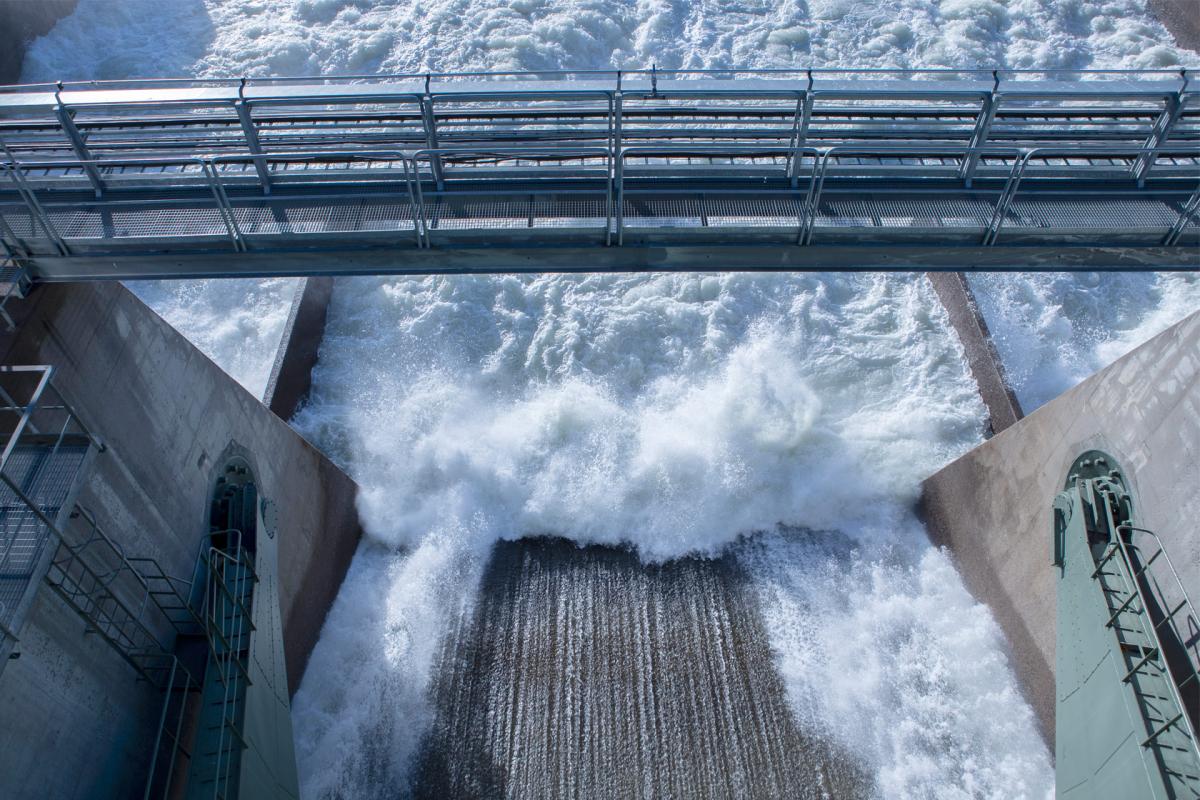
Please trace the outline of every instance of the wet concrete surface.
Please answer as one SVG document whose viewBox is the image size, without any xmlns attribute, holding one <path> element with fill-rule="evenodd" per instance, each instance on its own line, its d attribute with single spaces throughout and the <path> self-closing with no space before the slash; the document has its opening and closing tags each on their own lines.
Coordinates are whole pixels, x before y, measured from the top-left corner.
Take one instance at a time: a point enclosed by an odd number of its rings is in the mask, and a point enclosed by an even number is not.
<svg viewBox="0 0 1200 800">
<path fill-rule="evenodd" d="M 557 538 L 498 543 L 483 576 L 478 599 L 447 637 L 432 690 L 436 716 L 415 771 L 416 796 L 426 798 L 850 798 L 868 795 L 870 784 L 848 755 L 795 723 L 774 664 L 753 593 L 733 559 L 686 559 L 662 565 L 643 565 L 631 551 L 580 546 Z"/>
</svg>

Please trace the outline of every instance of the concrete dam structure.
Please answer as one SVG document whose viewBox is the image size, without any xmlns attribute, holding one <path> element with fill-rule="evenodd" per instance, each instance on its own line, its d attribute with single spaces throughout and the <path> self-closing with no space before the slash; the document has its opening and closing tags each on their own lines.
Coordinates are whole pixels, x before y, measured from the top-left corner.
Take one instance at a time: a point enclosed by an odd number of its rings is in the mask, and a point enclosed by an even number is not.
<svg viewBox="0 0 1200 800">
<path fill-rule="evenodd" d="M 655 69 L 611 75 L 406 75 L 363 80 L 172 81 L 0 87 L 0 231 L 5 257 L 0 397 L 4 404 L 0 542 L 0 794 L 15 797 L 814 797 L 939 796 L 920 774 L 940 759 L 987 787 L 982 706 L 952 707 L 973 691 L 1022 723 L 1032 707 L 1035 746 L 1052 751 L 1061 796 L 1191 797 L 1199 785 L 1200 621 L 1186 597 L 1200 594 L 1195 484 L 1200 455 L 1200 312 L 1182 321 L 1025 417 L 965 276 L 945 269 L 1200 268 L 1200 110 L 1188 71 L 1045 80 L 1029 75 L 686 74 Z M 785 369 L 762 369 L 773 342 L 753 339 L 710 387 L 657 381 L 689 436 L 660 435 L 674 420 L 656 406 L 627 454 L 601 435 L 619 426 L 622 399 L 570 383 L 580 405 L 522 389 L 533 410 L 482 423 L 510 386 L 456 384 L 448 397 L 399 357 L 394 369 L 425 393 L 414 418 L 451 408 L 452 426 L 475 450 L 517 454 L 495 482 L 439 482 L 484 471 L 461 450 L 423 440 L 401 454 L 390 488 L 357 486 L 349 449 L 306 417 L 329 363 L 325 340 L 384 337 L 374 319 L 330 329 L 344 275 L 734 270 L 934 271 L 911 288 L 925 324 L 951 328 L 961 345 L 918 366 L 868 354 L 864 385 L 889 374 L 961 369 L 989 438 L 926 471 L 920 497 L 892 505 L 891 455 L 868 449 L 845 458 L 815 392 Z M 265 393 L 250 394 L 121 284 L 121 279 L 302 275 Z M 590 527 L 603 502 L 557 507 L 627 470 L 652 476 L 623 500 L 638 509 L 687 493 L 702 465 L 718 461 L 721 484 L 740 488 L 760 455 L 811 516 L 749 523 L 702 547 L 680 552 Z M 530 301 L 452 303 L 455 287 L 429 280 L 432 297 L 384 289 L 398 303 L 468 307 L 448 324 L 422 317 L 404 333 L 465 361 L 480 356 L 459 334 L 503 316 L 530 338 L 548 338 Z M 442 522 L 422 501 L 465 508 L 532 483 L 524 458 L 551 478 L 495 530 L 464 512 L 439 551 L 405 531 Z M 364 411 L 394 388 L 365 373 L 342 414 L 367 418 L 370 458 L 395 457 L 385 431 L 410 423 L 395 405 Z M 1003 635 L 958 695 L 937 694 L 955 668 L 933 635 L 991 637 L 994 619 Z M 527 455 L 528 439 L 587 454 L 584 471 Z M 903 550 L 917 507 L 936 549 L 912 564 Z M 916 579 L 968 610 L 961 626 L 938 604 L 896 588 Z M 872 748 L 916 753 L 903 775 L 887 774 L 863 754 Z M 632 514 L 621 521 L 695 531 L 695 521 L 671 505 L 659 519 Z M 867 691 L 888 735 L 847 718 Z M 877 321 L 845 337 L 861 348 L 900 334 Z M 590 328 L 571 335 L 570 356 L 587 359 L 586 340 L 621 335 Z M 503 351 L 481 357 L 490 372 L 525 355 Z M 620 369 L 651 372 L 652 356 L 640 351 Z M 851 529 L 858 506 L 884 507 L 877 518 Z M 784 317 L 820 317 L 827 309 L 789 305 Z M 570 298 L 551 292 L 546 303 L 571 318 Z M 657 330 L 659 348 L 682 350 L 671 329 Z M 633 288 L 620 301 L 650 318 Z M 887 707 L 917 704 L 895 725 Z M 1037 796 L 1037 775 L 1012 796 Z M 1105 737 L 1088 734 L 1099 708 Z M 366 646 L 354 629 L 383 631 Z M 769 499 L 732 492 L 747 507 Z"/>
</svg>

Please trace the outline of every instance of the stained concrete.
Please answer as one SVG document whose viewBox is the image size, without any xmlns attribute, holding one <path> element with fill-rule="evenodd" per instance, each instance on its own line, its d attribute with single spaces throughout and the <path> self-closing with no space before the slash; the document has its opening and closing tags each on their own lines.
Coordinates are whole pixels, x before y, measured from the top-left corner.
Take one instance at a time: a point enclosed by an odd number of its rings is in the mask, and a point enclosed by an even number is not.
<svg viewBox="0 0 1200 800">
<path fill-rule="evenodd" d="M 948 313 L 951 322 L 964 348 L 969 368 L 978 385 L 980 394 L 989 413 L 989 426 L 994 435 L 1016 423 L 1023 415 L 1020 405 L 1008 382 L 1002 363 L 992 341 L 990 333 L 965 276 L 959 272 L 929 272 L 926 276 Z"/>
<path fill-rule="evenodd" d="M 314 276 L 301 280 L 296 292 L 269 380 L 262 402 L 283 420 L 291 418 L 307 398 L 311 387 L 311 374 L 317 360 L 326 322 L 328 305 L 333 292 L 333 278 L 324 276 Z"/>
<path fill-rule="evenodd" d="M 59 20 L 71 14 L 78 4 L 78 0 L 0 0 L 0 84 L 16 84 L 20 79 L 26 47 L 36 38 L 49 32 Z"/>
<path fill-rule="evenodd" d="M 659 565 L 644 565 L 633 551 L 547 538 L 496 543 L 475 601 L 451 627 L 435 669 L 431 697 L 436 713 L 417 763 L 414 792 L 416 798 L 584 798 L 588 800 L 648 798 L 851 798 L 868 796 L 872 782 L 852 755 L 805 726 L 791 713 L 758 610 L 757 598 L 731 554 L 719 559 L 681 559 Z M 372 758 L 389 758 L 386 730 L 363 753 L 362 773 L 373 776 Z M 369 796 L 396 797 L 401 787 L 386 787 Z"/>
<path fill-rule="evenodd" d="M 200 536 L 206 530 L 209 498 L 217 472 L 229 457 L 241 454 L 251 462 L 263 495 L 277 504 L 279 547 L 278 580 L 289 684 L 293 692 L 359 539 L 354 482 L 121 285 L 111 282 L 40 287 L 27 300 L 9 305 L 19 323 L 17 333 L 0 337 L 0 364 L 54 364 L 55 384 L 109 449 L 96 457 L 79 499 L 130 555 L 155 557 L 170 574 L 189 577 Z M 161 700 L 104 642 L 84 632 L 84 623 L 47 589 L 43 589 L 20 636 L 21 657 L 0 674 L 0 708 L 5 709 L 0 734 L 0 797 L 140 797 Z"/>
<path fill-rule="evenodd" d="M 924 482 L 922 506 L 932 540 L 949 548 L 968 586 L 977 598 L 989 605 L 1009 641 L 1018 678 L 1039 719 L 1043 736 L 1052 745 L 1055 715 L 1054 673 L 1056 630 L 1055 575 L 1051 565 L 1051 504 L 1076 456 L 1089 449 L 1105 450 L 1125 467 L 1142 524 L 1160 534 L 1191 598 L 1200 598 L 1200 450 L 1200 315 L 1198 311 L 949 465 Z M 1200 631 L 1200 620 L 1190 620 L 1182 627 Z"/>
</svg>

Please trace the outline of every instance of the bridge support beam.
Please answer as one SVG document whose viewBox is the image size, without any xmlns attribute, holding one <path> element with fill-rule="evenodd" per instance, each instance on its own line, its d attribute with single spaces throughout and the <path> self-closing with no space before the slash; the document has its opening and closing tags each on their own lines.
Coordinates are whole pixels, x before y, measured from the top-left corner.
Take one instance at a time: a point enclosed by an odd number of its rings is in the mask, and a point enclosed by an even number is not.
<svg viewBox="0 0 1200 800">
<path fill-rule="evenodd" d="M 37 282 L 140 279 L 336 275 L 469 274 L 736 270 L 741 271 L 996 271 L 1149 270 L 1194 269 L 1200 266 L 1200 252 L 1191 246 L 1143 247 L 1018 245 L 974 246 L 903 245 L 656 245 L 605 247 L 588 244 L 576 246 L 526 247 L 485 246 L 448 249 L 375 248 L 232 252 L 166 253 L 90 256 L 38 256 L 31 264 L 31 274 Z"/>
</svg>

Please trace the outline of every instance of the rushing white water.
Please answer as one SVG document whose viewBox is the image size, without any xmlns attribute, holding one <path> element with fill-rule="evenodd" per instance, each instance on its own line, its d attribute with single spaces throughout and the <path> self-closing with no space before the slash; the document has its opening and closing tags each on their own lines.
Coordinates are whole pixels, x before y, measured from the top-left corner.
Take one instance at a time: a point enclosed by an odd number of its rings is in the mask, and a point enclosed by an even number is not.
<svg viewBox="0 0 1200 800">
<path fill-rule="evenodd" d="M 490 548 L 499 539 L 550 533 L 589 543 L 626 543 L 650 561 L 732 548 L 756 583 L 772 647 L 796 718 L 831 735 L 862 761 L 881 797 L 1042 797 L 1051 791 L 1052 767 L 1004 658 L 1004 644 L 987 611 L 969 597 L 945 555 L 931 548 L 910 511 L 921 478 L 980 440 L 983 410 L 937 301 L 919 277 L 780 275 L 611 275 L 339 281 L 311 401 L 295 423 L 350 470 L 364 488 L 361 512 L 368 534 L 332 611 L 293 707 L 305 796 L 353 796 L 405 784 L 432 714 L 427 694 L 440 641 L 472 598 Z M 1138 0 L 807 1 L 430 0 L 419 4 L 336 0 L 81 0 L 78 11 L 29 50 L 25 80 L 153 75 L 304 74 L 470 68 L 807 66 L 1159 67 L 1200 60 L 1175 46 Z M 1185 277 L 983 277 L 973 282 L 1026 406 L 1036 405 L 1196 304 L 1195 282 Z M 290 294 L 289 281 L 139 286 L 150 303 L 248 386 L 266 375 Z"/>
<path fill-rule="evenodd" d="M 1179 320 L 1200 309 L 1200 273 L 995 273 L 969 277 L 1013 388 L 1026 413 L 1047 402 Z"/>
<path fill-rule="evenodd" d="M 406 0 L 186 0 L 81 0 L 78 11 L 31 48 L 24 67 L 25 79 L 102 78 L 168 74 L 237 75 L 395 72 L 422 69 L 530 69 L 646 66 L 653 61 L 668 67 L 823 66 L 983 66 L 1082 68 L 1095 65 L 1149 68 L 1196 62 L 1195 54 L 1172 46 L 1169 34 L 1147 11 L 1143 0 L 1010 0 L 882 0 L 873 3 L 850 0 L 558 0 L 427 0 L 416 6 Z"/>
<path fill-rule="evenodd" d="M 135 281 L 128 285 L 132 291 L 254 395 L 261 397 L 269 380 L 274 358 L 290 309 L 290 303 L 298 283 L 293 279 L 271 279 L 221 279 L 190 281 Z"/>
<path fill-rule="evenodd" d="M 365 485 L 361 509 L 374 541 L 360 551 L 294 705 L 304 786 L 314 796 L 360 793 L 375 781 L 402 786 L 430 718 L 425 692 L 436 644 L 472 590 L 494 540 L 553 532 L 586 543 L 630 543 L 647 560 L 718 551 L 747 534 L 794 522 L 855 546 L 859 555 L 808 553 L 781 532 L 737 546 L 763 594 L 767 626 L 795 711 L 861 757 L 882 796 L 951 795 L 967 785 L 968 796 L 1044 796 L 1051 786 L 1049 759 L 1004 660 L 1002 639 L 986 611 L 971 600 L 944 556 L 931 548 L 909 510 L 921 477 L 980 440 L 983 410 L 940 306 L 919 276 L 695 275 L 356 280 L 339 282 L 316 382 L 317 397 L 295 423 L 345 461 Z M 813 643 L 844 643 L 839 660 L 817 658 Z M 384 766 L 367 756 L 382 737 L 390 757 Z M 983 721 L 1006 706 L 1004 727 Z"/>
</svg>

